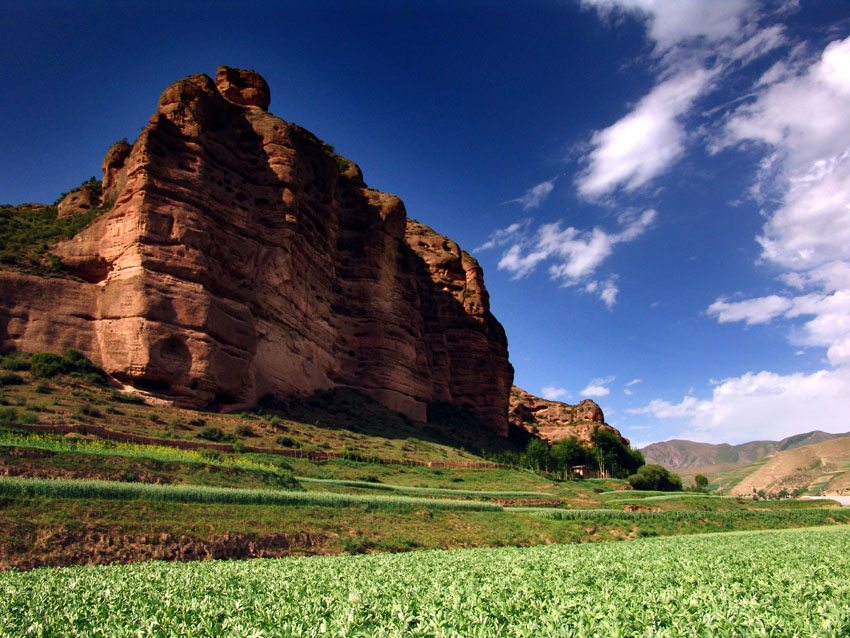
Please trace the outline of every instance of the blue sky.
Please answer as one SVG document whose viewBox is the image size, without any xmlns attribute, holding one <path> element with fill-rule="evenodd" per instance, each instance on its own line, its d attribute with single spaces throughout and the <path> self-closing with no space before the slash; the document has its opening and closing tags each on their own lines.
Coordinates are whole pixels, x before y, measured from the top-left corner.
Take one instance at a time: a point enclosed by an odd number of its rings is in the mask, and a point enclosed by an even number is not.
<svg viewBox="0 0 850 638">
<path fill-rule="evenodd" d="M 2 3 L 4 91 L 0 106 L 0 202 L 47 202 L 100 171 L 102 155 L 115 139 L 134 139 L 155 109 L 159 94 L 171 81 L 224 64 L 259 70 L 272 87 L 272 113 L 308 128 L 360 165 L 368 185 L 403 197 L 410 215 L 452 238 L 481 261 L 494 313 L 507 331 L 516 384 L 535 394 L 574 403 L 588 396 L 602 405 L 607 420 L 637 444 L 675 437 L 714 442 L 774 439 L 813 429 L 850 432 L 850 4 L 844 1 L 660 0 L 493 2 L 365 2 L 265 3 L 42 2 Z"/>
</svg>

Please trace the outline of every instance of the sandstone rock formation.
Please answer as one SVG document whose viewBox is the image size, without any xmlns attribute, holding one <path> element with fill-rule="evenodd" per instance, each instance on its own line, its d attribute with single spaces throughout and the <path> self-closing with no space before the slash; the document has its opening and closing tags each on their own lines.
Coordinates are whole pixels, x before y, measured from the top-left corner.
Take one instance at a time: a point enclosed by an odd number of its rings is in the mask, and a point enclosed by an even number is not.
<svg viewBox="0 0 850 638">
<path fill-rule="evenodd" d="M 57 206 L 57 216 L 60 218 L 71 217 L 79 213 L 85 212 L 95 207 L 99 206 L 101 202 L 100 197 L 91 184 L 86 184 L 74 189 L 66 194 L 60 201 Z"/>
<path fill-rule="evenodd" d="M 337 386 L 354 387 L 415 419 L 425 420 L 427 403 L 440 400 L 464 407 L 500 434 L 507 435 L 508 397 L 513 375 L 503 328 L 492 315 L 479 264 L 453 242 L 407 217 L 401 199 L 367 188 L 357 165 L 343 158 L 309 132 L 268 113 L 269 85 L 255 72 L 220 67 L 215 80 L 199 74 L 174 83 L 162 93 L 156 111 L 134 144 L 114 144 L 104 160 L 103 200 L 115 206 L 78 235 L 54 250 L 78 280 L 43 278 L 0 270 L 0 348 L 33 351 L 78 348 L 117 379 L 187 406 L 248 406 L 265 393 L 301 395 Z"/>
<path fill-rule="evenodd" d="M 594 432 L 601 428 L 612 432 L 618 436 L 625 446 L 629 446 L 629 441 L 621 436 L 619 431 L 605 423 L 602 409 L 593 401 L 587 398 L 575 405 L 539 398 L 513 385 L 510 394 L 509 420 L 514 426 L 521 427 L 550 443 L 556 442 L 573 435 L 580 441 L 590 442 Z"/>
</svg>

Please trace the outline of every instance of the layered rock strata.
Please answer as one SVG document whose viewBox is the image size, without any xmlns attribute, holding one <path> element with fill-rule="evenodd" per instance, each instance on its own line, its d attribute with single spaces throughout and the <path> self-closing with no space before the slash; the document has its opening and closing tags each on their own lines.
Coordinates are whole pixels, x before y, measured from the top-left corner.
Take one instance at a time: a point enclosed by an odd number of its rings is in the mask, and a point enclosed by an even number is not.
<svg viewBox="0 0 850 638">
<path fill-rule="evenodd" d="M 597 429 L 603 429 L 616 434 L 624 445 L 629 445 L 628 439 L 623 438 L 618 430 L 604 422 L 604 415 L 600 407 L 593 400 L 585 399 L 575 405 L 543 399 L 535 396 L 513 385 L 510 394 L 509 419 L 512 425 L 523 428 L 547 442 L 552 443 L 572 436 L 585 443 L 589 443 Z"/>
<path fill-rule="evenodd" d="M 401 199 L 366 187 L 359 168 L 304 129 L 269 114 L 269 85 L 255 72 L 220 67 L 215 80 L 199 74 L 174 83 L 162 93 L 156 111 L 134 144 L 114 144 L 103 161 L 102 199 L 115 207 L 55 251 L 78 280 L 48 279 L 0 270 L 0 348 L 33 351 L 77 347 L 119 380 L 187 406 L 248 406 L 267 391 L 282 396 L 344 386 L 360 389 L 391 408 L 424 422 L 428 403 L 440 399 L 467 409 L 495 431 L 507 435 L 508 396 L 513 377 L 504 330 L 491 313 L 480 266 L 453 241 L 408 218 Z"/>
</svg>

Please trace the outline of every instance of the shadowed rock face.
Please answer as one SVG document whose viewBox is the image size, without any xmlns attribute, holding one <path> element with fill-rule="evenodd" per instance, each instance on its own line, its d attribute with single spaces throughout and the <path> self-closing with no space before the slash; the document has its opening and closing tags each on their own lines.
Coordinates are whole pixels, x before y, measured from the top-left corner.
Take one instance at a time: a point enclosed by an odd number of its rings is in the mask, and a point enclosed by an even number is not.
<svg viewBox="0 0 850 638">
<path fill-rule="evenodd" d="M 625 445 L 629 445 L 629 441 L 621 436 L 620 432 L 611 426 L 605 424 L 602 410 L 593 400 L 585 399 L 576 405 L 542 399 L 514 386 L 510 392 L 509 418 L 512 425 L 524 428 L 531 433 L 551 443 L 573 436 L 581 441 L 590 442 L 594 432 L 601 428 L 615 433 Z"/>
<path fill-rule="evenodd" d="M 215 81 L 202 74 L 175 82 L 161 94 L 156 112 L 133 145 L 114 144 L 104 160 L 103 200 L 116 202 L 113 209 L 55 251 L 82 281 L 51 280 L 0 270 L 0 346 L 30 351 L 77 347 L 117 378 L 186 406 L 247 405 L 263 394 L 304 394 L 341 385 L 357 388 L 413 418 L 425 421 L 427 403 L 440 399 L 466 408 L 500 434 L 507 434 L 508 396 L 513 376 L 503 329 L 492 315 L 479 264 L 453 242 L 407 217 L 401 199 L 367 188 L 356 165 L 340 157 L 308 131 L 268 114 L 269 92 L 266 82 L 254 72 L 220 67 Z"/>
</svg>

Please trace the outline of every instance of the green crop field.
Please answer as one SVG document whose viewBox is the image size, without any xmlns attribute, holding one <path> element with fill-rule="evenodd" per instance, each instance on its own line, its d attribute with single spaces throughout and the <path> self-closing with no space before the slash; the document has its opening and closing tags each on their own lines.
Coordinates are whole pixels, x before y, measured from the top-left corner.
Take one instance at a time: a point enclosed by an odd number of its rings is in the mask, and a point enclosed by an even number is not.
<svg viewBox="0 0 850 638">
<path fill-rule="evenodd" d="M 149 563 L 103 567 L 79 567 L 0 573 L 0 636 L 186 636 L 280 637 L 299 636 L 472 636 L 535 637 L 547 636 L 606 637 L 847 636 L 850 629 L 850 528 L 835 527 L 827 529 L 694 536 L 599 544 L 420 552 L 343 557 L 286 558 L 243 562 Z"/>
<path fill-rule="evenodd" d="M 36 479 L 0 477 L 0 497 L 44 497 L 77 499 L 94 498 L 129 500 L 140 499 L 155 501 L 191 503 L 215 503 L 277 505 L 310 505 L 336 507 L 346 507 L 355 505 L 378 509 L 412 509 L 417 507 L 430 509 L 480 511 L 502 511 L 501 505 L 479 501 L 457 500 L 389 495 L 368 495 L 257 489 L 244 489 L 220 487 L 183 485 L 168 485 L 91 480 Z"/>
</svg>

